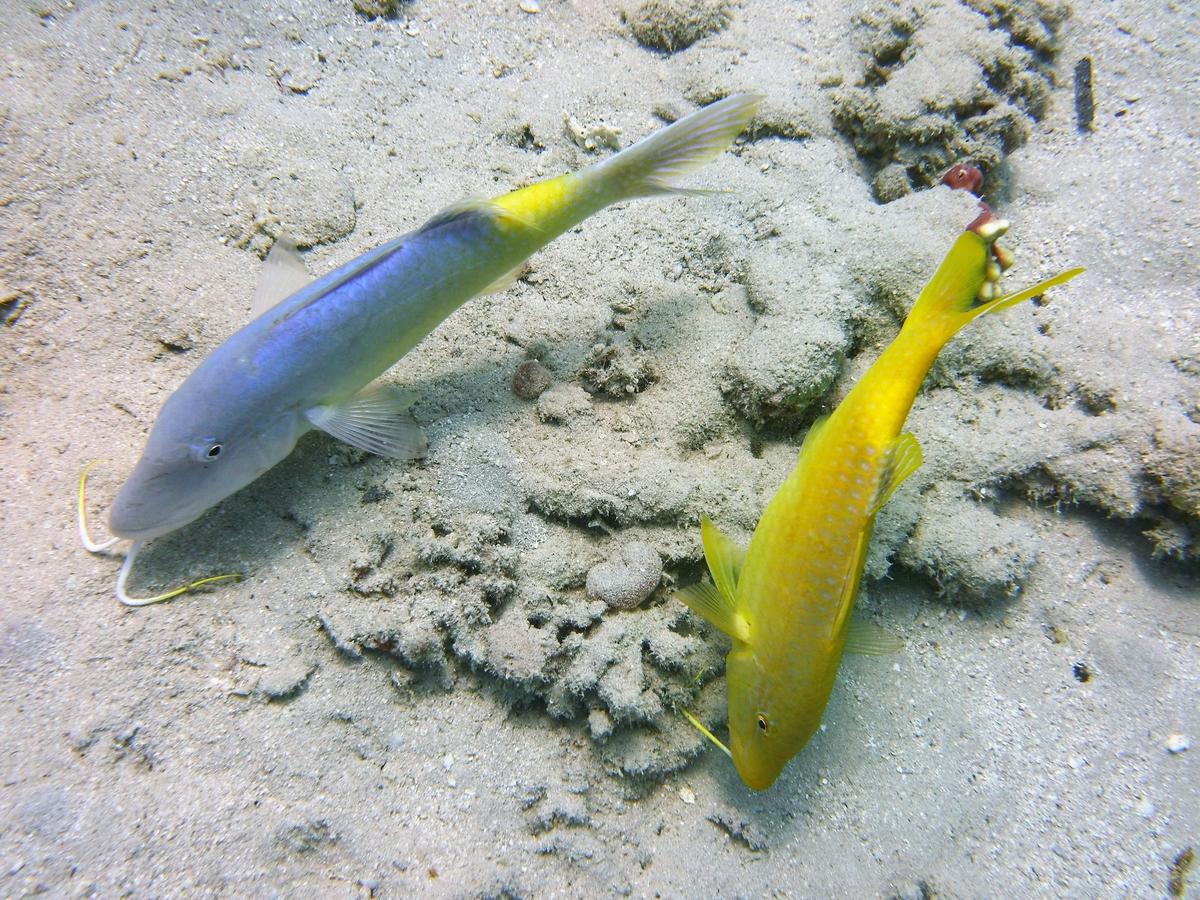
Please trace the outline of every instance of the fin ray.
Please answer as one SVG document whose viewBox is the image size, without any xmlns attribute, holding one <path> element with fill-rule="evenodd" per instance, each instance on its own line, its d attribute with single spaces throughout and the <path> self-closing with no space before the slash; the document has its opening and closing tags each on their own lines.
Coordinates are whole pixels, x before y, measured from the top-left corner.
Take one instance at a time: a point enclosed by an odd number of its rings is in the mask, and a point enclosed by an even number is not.
<svg viewBox="0 0 1200 900">
<path fill-rule="evenodd" d="M 726 744 L 721 741 L 692 713 L 688 709 L 681 707 L 680 710 L 692 726 L 696 728 L 701 734 L 715 745 L 719 749 L 732 759 L 732 753 Z"/>
<path fill-rule="evenodd" d="M 274 242 L 261 268 L 251 306 L 251 316 L 256 318 L 307 285 L 311 278 L 293 240 L 288 235 L 281 235 Z"/>
<path fill-rule="evenodd" d="M 355 447 L 386 457 L 398 459 L 411 459 L 423 457 L 427 449 L 427 441 L 423 431 L 411 417 L 408 411 L 416 396 L 391 384 L 375 382 L 341 405 L 324 405 L 308 410 L 305 415 L 314 426 Z"/>
<path fill-rule="evenodd" d="M 886 655 L 901 651 L 906 647 L 903 639 L 869 620 L 856 616 L 851 619 L 847 627 L 845 652 L 863 655 Z"/>
<path fill-rule="evenodd" d="M 905 432 L 897 437 L 888 448 L 888 455 L 883 468 L 875 497 L 867 515 L 874 516 L 879 512 L 903 482 L 923 464 L 923 455 L 919 442 L 911 432 Z"/>
<path fill-rule="evenodd" d="M 746 641 L 749 636 L 749 627 L 744 618 L 738 613 L 730 600 L 711 582 L 703 581 L 682 589 L 675 595 L 692 610 L 710 623 L 714 627 L 737 640 Z"/>
</svg>

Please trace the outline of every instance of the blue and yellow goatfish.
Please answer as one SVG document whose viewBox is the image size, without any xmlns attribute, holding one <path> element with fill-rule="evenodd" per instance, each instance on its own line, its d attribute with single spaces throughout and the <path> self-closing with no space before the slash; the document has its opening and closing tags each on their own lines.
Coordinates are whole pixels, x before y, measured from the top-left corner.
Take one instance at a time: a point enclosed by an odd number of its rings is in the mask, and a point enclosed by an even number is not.
<svg viewBox="0 0 1200 900">
<path fill-rule="evenodd" d="M 705 517 L 701 523 L 702 545 L 713 580 L 681 591 L 680 600 L 733 639 L 727 659 L 727 693 L 730 748 L 721 743 L 690 713 L 684 712 L 697 728 L 730 755 L 743 781 L 755 791 L 769 788 L 819 727 L 844 651 L 877 653 L 899 648 L 900 642 L 877 627 L 851 617 L 876 515 L 900 484 L 922 464 L 922 451 L 914 435 L 900 432 L 919 389 L 940 350 L 961 328 L 980 315 L 1001 311 L 1076 277 L 1083 269 L 1073 269 L 1016 293 L 1002 297 L 996 283 L 1012 257 L 995 243 L 1008 226 L 985 211 L 958 240 L 918 299 L 897 337 L 830 416 L 815 423 L 807 434 L 796 466 L 762 514 L 746 550 L 739 548 Z"/>
<path fill-rule="evenodd" d="M 179 529 L 283 460 L 304 433 L 316 427 L 367 451 L 395 458 L 416 458 L 425 452 L 425 437 L 407 413 L 414 397 L 392 386 L 374 381 L 463 303 L 477 295 L 511 285 L 530 254 L 593 214 L 618 201 L 656 195 L 703 192 L 676 187 L 677 179 L 719 155 L 749 123 L 762 98 L 742 93 L 714 102 L 599 164 L 491 199 L 461 202 L 441 212 L 415 231 L 390 241 L 310 284 L 295 249 L 277 241 L 264 265 L 255 302 L 257 317 L 217 348 L 165 402 L 139 461 L 116 497 L 108 519 L 113 539 L 97 544 L 87 534 L 83 496 L 87 472 L 81 480 L 78 510 L 81 536 L 88 550 L 101 550 L 123 538 L 133 542 L 116 581 L 118 600 L 132 606 L 166 600 L 207 582 L 233 576 L 216 576 L 149 598 L 131 598 L 125 584 L 139 549 L 147 541 Z"/>
</svg>

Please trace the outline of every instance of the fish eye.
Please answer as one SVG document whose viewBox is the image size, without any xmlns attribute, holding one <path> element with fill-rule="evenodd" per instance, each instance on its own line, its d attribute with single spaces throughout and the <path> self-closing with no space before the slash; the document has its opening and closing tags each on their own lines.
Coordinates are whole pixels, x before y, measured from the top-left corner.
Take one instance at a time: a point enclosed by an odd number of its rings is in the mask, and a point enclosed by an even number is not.
<svg viewBox="0 0 1200 900">
<path fill-rule="evenodd" d="M 769 721 L 765 715 L 759 714 L 757 717 L 757 725 L 760 732 L 764 734 L 769 733 L 770 725 Z"/>
<path fill-rule="evenodd" d="M 224 453 L 225 448 L 222 442 L 210 438 L 196 443 L 191 446 L 191 455 L 194 460 L 201 463 L 208 463 L 217 461 Z"/>
</svg>

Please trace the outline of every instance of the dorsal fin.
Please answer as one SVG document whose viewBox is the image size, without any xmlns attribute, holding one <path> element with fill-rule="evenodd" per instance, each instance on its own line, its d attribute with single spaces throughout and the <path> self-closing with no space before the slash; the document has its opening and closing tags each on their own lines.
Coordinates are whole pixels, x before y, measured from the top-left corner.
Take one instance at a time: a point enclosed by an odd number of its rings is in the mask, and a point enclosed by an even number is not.
<svg viewBox="0 0 1200 900">
<path fill-rule="evenodd" d="M 532 220 L 500 203 L 503 198 L 487 198 L 473 197 L 458 201 L 442 209 L 416 230 L 419 234 L 458 221 L 462 221 L 475 217 L 490 219 L 507 219 L 527 227 L 536 228 Z"/>
<path fill-rule="evenodd" d="M 281 234 L 275 241 L 262 265 L 251 307 L 251 318 L 256 318 L 308 284 L 311 278 L 293 240 L 287 234 Z"/>
<path fill-rule="evenodd" d="M 476 215 L 485 214 L 495 214 L 496 210 L 488 198 L 472 197 L 457 201 L 439 211 L 417 229 L 417 233 L 425 232 L 452 222 Z"/>
</svg>

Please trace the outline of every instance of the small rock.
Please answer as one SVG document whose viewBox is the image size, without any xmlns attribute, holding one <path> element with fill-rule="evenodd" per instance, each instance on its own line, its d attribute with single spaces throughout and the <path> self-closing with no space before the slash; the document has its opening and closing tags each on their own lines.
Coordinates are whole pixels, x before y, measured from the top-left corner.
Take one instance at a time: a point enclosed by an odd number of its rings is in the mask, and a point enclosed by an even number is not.
<svg viewBox="0 0 1200 900">
<path fill-rule="evenodd" d="M 591 399 L 589 394 L 578 385 L 570 384 L 559 384 L 549 389 L 538 398 L 536 410 L 539 419 L 543 422 L 553 424 L 568 424 L 591 412 Z"/>
<path fill-rule="evenodd" d="M 564 114 L 564 128 L 569 138 L 579 147 L 589 153 L 596 152 L 601 146 L 613 150 L 620 150 L 620 136 L 622 129 L 602 123 L 585 126 L 569 114 Z"/>
<path fill-rule="evenodd" d="M 635 7 L 623 10 L 622 16 L 637 41 L 645 47 L 670 53 L 686 48 L 701 38 L 726 28 L 731 19 L 730 4 L 724 0 L 644 0 Z"/>
<path fill-rule="evenodd" d="M 726 812 L 718 812 L 707 816 L 707 819 L 727 834 L 731 840 L 738 842 L 754 852 L 762 852 L 769 847 L 765 834 L 758 827 L 734 814 Z"/>
<path fill-rule="evenodd" d="M 601 563 L 589 570 L 586 581 L 586 591 L 590 598 L 604 601 L 610 608 L 623 609 L 634 609 L 647 599 L 659 584 L 662 574 L 662 561 L 657 551 L 650 545 L 640 542 L 632 542 L 621 548 L 618 559 Z"/>
<path fill-rule="evenodd" d="M 534 400 L 541 396 L 551 385 L 551 378 L 549 373 L 543 365 L 536 359 L 531 359 L 523 362 L 517 367 L 512 380 L 512 391 L 520 398 L 526 400 Z"/>
<path fill-rule="evenodd" d="M 912 192 L 912 186 L 908 176 L 906 168 L 898 163 L 893 163 L 886 166 L 877 173 L 873 182 L 875 193 L 879 200 L 884 203 L 889 203 Z"/>
<path fill-rule="evenodd" d="M 275 844 L 282 851 L 297 854 L 309 854 L 338 841 L 339 837 L 327 819 L 319 818 L 295 824 L 282 826 L 275 832 Z"/>
<path fill-rule="evenodd" d="M 1188 737 L 1182 734 L 1177 733 L 1173 733 L 1167 736 L 1164 746 L 1169 753 L 1175 755 L 1185 753 L 1190 747 L 1190 741 Z"/>
<path fill-rule="evenodd" d="M 352 0 L 355 10 L 365 16 L 375 18 L 381 17 L 390 18 L 396 15 L 399 0 Z"/>
<path fill-rule="evenodd" d="M 267 667 L 258 678 L 257 691 L 269 701 L 280 701 L 289 700 L 303 692 L 307 686 L 310 678 L 317 668 L 316 664 L 304 659 L 282 660 Z"/>
<path fill-rule="evenodd" d="M 594 740 L 603 741 L 612 734 L 614 724 L 610 715 L 604 709 L 594 708 L 588 713 L 588 725 L 591 736 Z"/>
<path fill-rule="evenodd" d="M 645 354 L 630 349 L 627 342 L 607 342 L 593 346 L 585 365 L 580 372 L 580 378 L 589 392 L 619 399 L 638 393 L 650 384 L 658 380 L 657 372 Z"/>
</svg>

